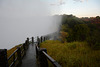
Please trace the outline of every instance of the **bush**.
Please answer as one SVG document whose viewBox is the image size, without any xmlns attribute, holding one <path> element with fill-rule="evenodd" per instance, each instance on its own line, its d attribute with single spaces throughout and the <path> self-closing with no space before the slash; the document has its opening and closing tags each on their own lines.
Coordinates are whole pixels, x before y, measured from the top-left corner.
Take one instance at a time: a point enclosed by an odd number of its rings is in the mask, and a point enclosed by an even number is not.
<svg viewBox="0 0 100 67">
<path fill-rule="evenodd" d="M 75 49 L 76 48 L 76 44 L 74 43 L 71 43 L 67 44 L 68 48 L 71 49 Z"/>
<path fill-rule="evenodd" d="M 92 50 L 89 48 L 87 43 L 85 42 L 76 42 L 66 43 L 62 43 L 59 41 L 48 40 L 50 41 L 46 41 L 42 43 L 40 47 L 43 48 L 47 48 L 47 53 L 53 58 L 60 64 L 61 64 L 62 67 L 99 67 L 100 66 L 99 62 L 100 64 L 100 50 Z"/>
</svg>

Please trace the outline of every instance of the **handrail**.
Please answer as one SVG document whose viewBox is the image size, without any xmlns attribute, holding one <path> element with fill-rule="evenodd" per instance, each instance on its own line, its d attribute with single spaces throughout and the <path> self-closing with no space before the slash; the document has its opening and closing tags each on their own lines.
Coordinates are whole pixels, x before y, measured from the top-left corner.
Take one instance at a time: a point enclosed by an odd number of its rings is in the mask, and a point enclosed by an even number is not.
<svg viewBox="0 0 100 67">
<path fill-rule="evenodd" d="M 46 37 L 42 38 L 37 38 L 36 51 L 36 56 L 38 59 L 40 63 L 40 66 L 44 67 L 48 67 L 48 63 L 47 59 L 52 63 L 54 67 L 63 67 L 59 64 L 57 63 L 59 62 L 57 62 L 51 57 L 47 54 L 47 52 L 46 48 L 41 48 L 39 47 L 40 43 L 41 43 L 49 38 L 44 38 Z"/>
<path fill-rule="evenodd" d="M 22 63 L 22 59 L 26 53 L 26 51 L 28 49 L 30 41 L 29 41 L 30 38 L 27 38 L 27 39 L 24 44 L 21 45 L 7 58 L 7 49 L 1 49 L 1 51 L 0 51 L 0 59 L 2 58 L 2 60 L 0 60 L 1 62 L 0 62 L 0 67 L 5 67 L 6 66 L 6 67 L 14 67 L 20 65 Z M 39 58 L 40 61 L 42 61 L 43 64 L 40 64 L 45 67 L 48 67 L 48 61 L 47 61 L 47 58 L 55 67 L 62 67 L 51 57 L 46 52 L 47 52 L 46 49 L 42 49 L 39 46 L 40 43 L 42 43 L 44 41 L 50 38 L 48 36 L 41 36 L 41 38 L 37 38 L 37 42 L 34 42 L 34 38 L 32 37 L 32 39 L 31 39 L 32 41 L 31 42 L 33 44 L 34 43 L 38 44 L 36 45 L 36 57 Z M 8 64 L 8 61 L 10 61 L 10 63 Z M 18 53 L 16 54 L 16 53 Z M 2 62 L 2 61 L 4 61 Z M 45 66 L 44 65 L 45 65 Z"/>
<path fill-rule="evenodd" d="M 10 67 L 12 67 L 18 59 L 18 56 L 15 57 L 15 53 L 19 51 L 18 50 L 17 48 L 8 58 L 7 60 L 9 61 L 13 56 L 14 56 L 13 60 L 9 66 Z M 21 47 L 20 46 L 20 48 L 21 48 Z M 18 55 L 18 54 L 17 53 L 17 55 Z"/>
<path fill-rule="evenodd" d="M 9 67 L 12 67 L 14 63 L 15 62 L 12 62 Z M 16 57 L 14 61 L 16 62 L 18 58 Z"/>
<path fill-rule="evenodd" d="M 16 49 L 7 59 L 8 62 L 13 57 L 13 59 L 12 59 L 11 63 L 7 66 L 12 67 L 12 66 L 18 66 L 15 64 L 18 59 L 20 61 L 21 60 L 22 61 L 21 58 L 23 58 L 25 54 L 25 51 L 28 48 L 28 44 L 29 44 L 28 42 L 30 41 L 27 41 L 25 42 L 25 45 L 23 44 L 19 46 L 19 48 Z M 19 49 L 20 49 L 20 54 L 19 54 Z M 17 55 L 15 53 L 17 53 Z M 18 55 L 19 54 L 19 55 Z M 19 57 L 20 57 L 20 58 Z M 19 59 L 18 58 L 19 58 Z M 19 62 L 20 63 L 20 62 Z"/>
<path fill-rule="evenodd" d="M 8 61 L 18 50 L 17 48 L 8 58 Z"/>
<path fill-rule="evenodd" d="M 57 62 L 45 52 L 43 50 L 42 52 L 51 63 L 56 67 L 60 67 L 62 66 L 57 63 L 59 62 Z"/>
<path fill-rule="evenodd" d="M 20 49 L 23 45 L 23 44 L 20 46 L 19 45 Z"/>
</svg>

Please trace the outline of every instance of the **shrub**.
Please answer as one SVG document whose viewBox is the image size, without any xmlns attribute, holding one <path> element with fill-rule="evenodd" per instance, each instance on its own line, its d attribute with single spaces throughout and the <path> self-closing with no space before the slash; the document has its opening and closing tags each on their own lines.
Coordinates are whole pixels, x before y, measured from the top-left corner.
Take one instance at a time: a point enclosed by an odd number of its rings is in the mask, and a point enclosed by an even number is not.
<svg viewBox="0 0 100 67">
<path fill-rule="evenodd" d="M 47 53 L 53 58 L 60 64 L 61 64 L 62 67 L 100 67 L 100 50 L 91 50 L 91 48 L 89 48 L 87 43 L 85 42 L 76 42 L 66 43 L 62 43 L 59 41 L 58 41 L 49 40 L 44 42 L 39 46 L 42 48 L 47 48 Z"/>
</svg>

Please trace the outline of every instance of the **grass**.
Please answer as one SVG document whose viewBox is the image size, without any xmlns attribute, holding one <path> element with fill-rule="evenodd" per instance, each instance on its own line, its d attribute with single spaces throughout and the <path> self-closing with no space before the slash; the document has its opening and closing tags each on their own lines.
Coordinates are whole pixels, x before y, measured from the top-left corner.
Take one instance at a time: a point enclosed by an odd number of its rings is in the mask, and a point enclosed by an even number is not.
<svg viewBox="0 0 100 67">
<path fill-rule="evenodd" d="M 60 64 L 61 64 L 62 67 L 100 67 L 100 50 L 93 50 L 86 45 L 89 45 L 85 42 L 76 42 L 66 43 L 62 43 L 59 41 L 57 41 L 49 40 L 44 42 L 39 46 L 42 48 L 47 48 L 47 53 L 53 58 Z"/>
</svg>

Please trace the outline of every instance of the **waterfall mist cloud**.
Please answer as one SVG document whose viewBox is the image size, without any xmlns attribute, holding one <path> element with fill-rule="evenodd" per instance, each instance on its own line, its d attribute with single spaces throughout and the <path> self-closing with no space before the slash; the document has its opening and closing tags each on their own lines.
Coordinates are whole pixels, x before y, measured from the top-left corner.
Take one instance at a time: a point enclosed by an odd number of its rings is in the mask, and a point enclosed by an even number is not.
<svg viewBox="0 0 100 67">
<path fill-rule="evenodd" d="M 60 23 L 60 18 L 58 21 L 57 18 L 53 19 L 55 18 L 50 16 L 50 11 L 48 10 L 51 10 L 47 7 L 45 6 L 47 5 L 39 0 L 0 0 L 0 49 L 6 48 L 9 49 L 16 45 L 17 45 L 24 42 L 27 37 L 38 36 L 44 35 L 54 32 L 58 30 L 58 23 Z"/>
</svg>

